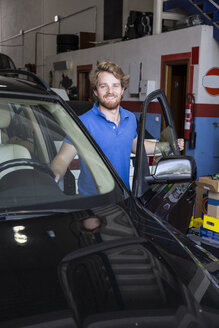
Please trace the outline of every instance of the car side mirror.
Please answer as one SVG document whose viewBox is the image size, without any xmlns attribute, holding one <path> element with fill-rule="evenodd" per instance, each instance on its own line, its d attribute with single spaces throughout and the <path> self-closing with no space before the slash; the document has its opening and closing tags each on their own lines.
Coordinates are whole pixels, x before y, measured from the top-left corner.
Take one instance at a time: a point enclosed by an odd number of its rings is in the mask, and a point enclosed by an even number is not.
<svg viewBox="0 0 219 328">
<path fill-rule="evenodd" d="M 192 156 L 172 156 L 170 157 L 164 157 L 160 159 L 156 166 L 154 174 L 146 177 L 146 179 L 149 184 L 158 183 L 171 183 L 180 182 L 193 181 L 196 179 L 197 173 L 197 169 L 195 161 Z"/>
</svg>

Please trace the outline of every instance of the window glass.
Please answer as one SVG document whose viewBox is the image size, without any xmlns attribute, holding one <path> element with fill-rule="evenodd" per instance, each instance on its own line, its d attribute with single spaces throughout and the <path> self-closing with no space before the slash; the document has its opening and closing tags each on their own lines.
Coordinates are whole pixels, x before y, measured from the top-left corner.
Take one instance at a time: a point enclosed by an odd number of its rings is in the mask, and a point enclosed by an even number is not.
<svg viewBox="0 0 219 328">
<path fill-rule="evenodd" d="M 12 207 L 28 205 L 34 206 L 47 203 L 56 202 L 56 205 L 76 199 L 93 197 L 108 194 L 114 191 L 115 185 L 114 179 L 100 156 L 84 134 L 78 125 L 60 104 L 47 101 L 41 101 L 14 99 L 0 99 L 1 124 L 0 129 L 1 133 L 0 152 L 0 207 Z M 64 142 L 68 142 L 75 149 L 75 156 L 69 166 L 64 176 L 57 185 L 50 167 L 52 161 Z"/>
<path fill-rule="evenodd" d="M 14 64 L 10 58 L 10 57 L 7 56 L 3 54 L 0 54 L 0 68 L 3 69 L 14 69 L 16 68 Z"/>
<path fill-rule="evenodd" d="M 162 104 L 158 101 L 154 101 L 149 104 L 147 110 L 146 117 L 146 121 L 145 138 L 149 141 L 156 142 L 153 154 L 149 153 L 147 154 L 150 172 L 151 174 L 155 174 L 156 164 L 162 157 L 167 157 L 179 154 L 179 152 L 176 148 L 174 144 L 174 135 L 173 126 L 169 125 L 163 114 Z"/>
</svg>

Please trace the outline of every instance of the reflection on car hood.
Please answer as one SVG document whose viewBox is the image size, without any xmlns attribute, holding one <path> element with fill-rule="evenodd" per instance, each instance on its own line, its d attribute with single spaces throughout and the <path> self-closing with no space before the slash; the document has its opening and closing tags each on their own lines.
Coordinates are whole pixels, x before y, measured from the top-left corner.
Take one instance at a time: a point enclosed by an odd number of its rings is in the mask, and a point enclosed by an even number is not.
<svg viewBox="0 0 219 328">
<path fill-rule="evenodd" d="M 151 322 L 156 322 L 158 317 L 167 320 L 168 326 L 176 326 L 182 316 L 190 314 L 193 322 L 200 322 L 200 305 L 191 295 L 191 290 L 185 286 L 175 273 L 159 249 L 157 241 L 153 244 L 150 238 L 138 238 L 130 218 L 142 214 L 135 211 L 128 213 L 125 204 L 121 205 L 112 205 L 71 213 L 59 213 L 42 216 L 1 221 L 0 238 L 1 246 L 0 250 L 1 264 L 0 275 L 1 301 L 0 323 L 4 323 L 9 320 L 15 324 L 10 325 L 16 327 L 17 321 L 22 318 L 22 323 L 30 317 L 32 322 L 36 316 L 43 316 L 49 313 L 57 313 L 70 309 L 74 319 L 80 326 L 85 319 L 87 326 L 92 327 L 94 321 L 108 320 L 118 318 L 120 323 L 117 327 L 128 327 L 127 321 L 138 318 L 137 322 L 147 324 L 151 327 Z M 175 262 L 178 267 L 181 261 L 191 265 L 191 270 L 195 270 L 189 262 L 184 253 L 178 254 L 175 248 Z M 166 238 L 166 251 L 168 254 L 168 242 L 171 242 L 171 236 L 165 235 L 164 229 L 159 241 L 164 240 L 163 250 Z M 213 312 L 215 305 L 209 295 L 212 305 Z M 191 309 L 189 304 L 193 304 Z"/>
</svg>

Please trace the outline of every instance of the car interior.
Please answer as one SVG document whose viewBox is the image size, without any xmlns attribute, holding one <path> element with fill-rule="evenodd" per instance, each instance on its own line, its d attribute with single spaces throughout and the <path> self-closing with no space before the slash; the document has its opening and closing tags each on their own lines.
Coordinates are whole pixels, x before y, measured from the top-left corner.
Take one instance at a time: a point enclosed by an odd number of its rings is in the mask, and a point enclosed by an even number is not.
<svg viewBox="0 0 219 328">
<path fill-rule="evenodd" d="M 31 155 L 28 149 L 25 147 L 16 143 L 11 143 L 11 140 L 9 143 L 9 138 L 7 133 L 6 132 L 6 131 L 9 126 L 11 122 L 11 115 L 10 110 L 7 104 L 4 104 L 4 106 L 1 105 L 0 111 L 0 115 L 1 119 L 0 122 L 1 134 L 0 155 L 0 159 L 1 163 L 12 160 L 21 158 L 25 158 L 30 159 Z M 14 166 L 14 167 L 8 169 L 1 172 L 0 173 L 0 178 L 13 170 L 21 169 L 24 167 L 20 166 L 18 167 Z"/>
<path fill-rule="evenodd" d="M 1 99 L 0 108 L 0 114 L 1 118 L 0 125 L 0 188 L 2 207 L 3 202 L 9 206 L 40 203 L 41 204 L 47 202 L 64 202 L 68 201 L 74 197 L 79 197 L 78 184 L 78 179 L 80 171 L 79 160 L 84 162 L 97 188 L 93 194 L 104 194 L 114 189 L 114 180 L 103 164 L 102 160 L 81 130 L 77 125 L 64 110 L 60 104 L 50 102 L 19 99 L 6 99 Z M 77 157 L 73 161 L 67 170 L 65 175 L 57 185 L 54 179 L 55 177 L 50 167 L 51 162 L 57 153 L 66 135 L 78 151 Z"/>
</svg>

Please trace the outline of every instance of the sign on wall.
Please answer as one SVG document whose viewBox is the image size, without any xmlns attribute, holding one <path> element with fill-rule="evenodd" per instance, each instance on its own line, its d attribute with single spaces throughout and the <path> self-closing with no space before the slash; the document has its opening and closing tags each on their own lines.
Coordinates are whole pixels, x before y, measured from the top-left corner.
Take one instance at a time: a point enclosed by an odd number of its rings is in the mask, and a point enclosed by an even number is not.
<svg viewBox="0 0 219 328">
<path fill-rule="evenodd" d="M 219 67 L 214 67 L 209 70 L 208 71 L 204 77 L 203 76 L 202 84 L 207 92 L 209 94 L 213 96 L 219 95 Z"/>
</svg>

